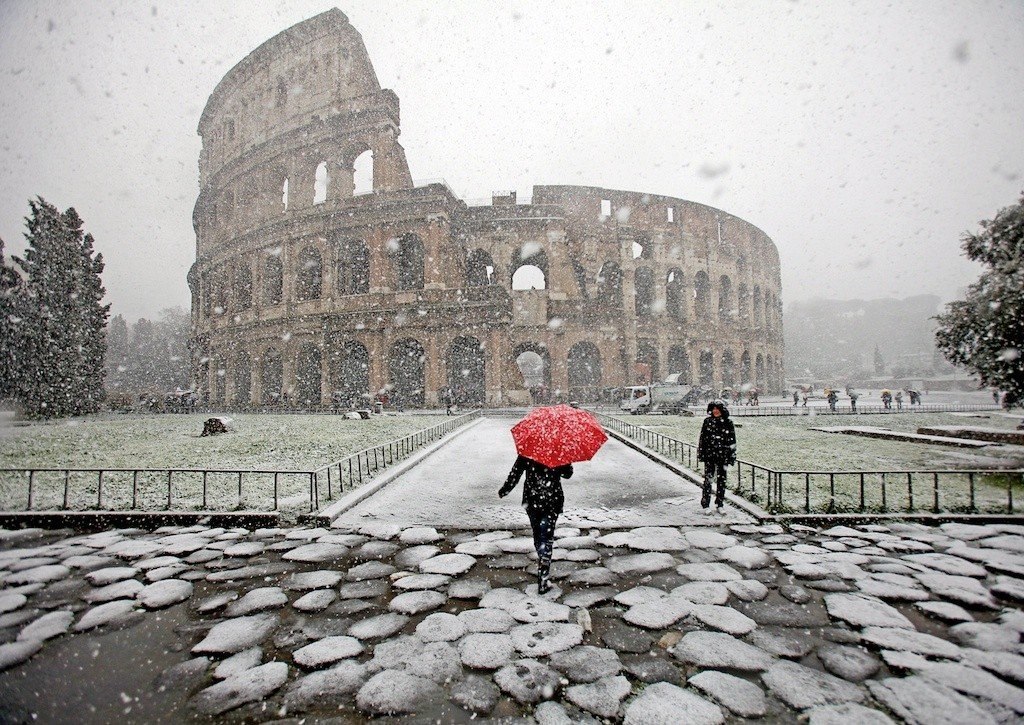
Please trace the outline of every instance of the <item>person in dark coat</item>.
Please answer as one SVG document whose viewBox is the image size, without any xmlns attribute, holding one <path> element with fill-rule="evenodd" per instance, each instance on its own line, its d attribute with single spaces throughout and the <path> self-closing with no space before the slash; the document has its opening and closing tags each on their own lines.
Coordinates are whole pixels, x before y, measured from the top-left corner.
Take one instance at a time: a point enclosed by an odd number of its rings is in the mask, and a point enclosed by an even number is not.
<svg viewBox="0 0 1024 725">
<path fill-rule="evenodd" d="M 563 511 L 564 497 L 561 478 L 570 478 L 573 474 L 572 464 L 551 468 L 523 456 L 519 455 L 498 495 L 502 498 L 512 492 L 525 472 L 525 480 L 522 499 L 531 523 L 535 547 L 538 557 L 538 594 L 546 593 L 550 588 L 549 578 L 555 527 L 558 517 Z"/>
<path fill-rule="evenodd" d="M 705 463 L 704 479 L 701 505 L 705 514 L 710 514 L 712 481 L 717 478 L 717 487 L 715 497 L 716 512 L 720 515 L 724 514 L 724 499 L 727 475 L 725 467 L 735 463 L 737 445 L 734 425 L 730 419 L 728 409 L 723 401 L 717 400 L 710 403 L 707 408 L 708 416 L 703 423 L 697 449 L 697 460 Z"/>
</svg>

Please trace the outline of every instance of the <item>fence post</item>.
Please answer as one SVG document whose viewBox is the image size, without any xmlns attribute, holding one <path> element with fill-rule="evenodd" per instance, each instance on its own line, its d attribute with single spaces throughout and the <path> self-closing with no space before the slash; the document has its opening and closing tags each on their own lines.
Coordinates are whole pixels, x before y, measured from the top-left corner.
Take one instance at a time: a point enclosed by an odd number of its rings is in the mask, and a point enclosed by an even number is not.
<svg viewBox="0 0 1024 725">
<path fill-rule="evenodd" d="M 65 468 L 64 473 L 64 484 L 63 509 L 69 509 L 69 486 L 70 470 Z"/>
<path fill-rule="evenodd" d="M 881 499 L 882 497 L 881 509 L 883 512 L 887 512 L 887 503 L 886 480 L 886 473 L 883 471 L 881 474 Z"/>
<path fill-rule="evenodd" d="M 829 475 L 830 479 L 830 501 L 828 511 L 830 513 L 836 513 L 835 496 L 835 473 L 831 471 Z"/>
<path fill-rule="evenodd" d="M 908 497 L 908 512 L 913 512 L 914 508 L 913 494 L 912 481 L 912 472 L 907 471 Z"/>
<path fill-rule="evenodd" d="M 1012 477 L 1008 477 L 1007 481 L 1008 495 L 1008 505 L 1007 509 L 1009 514 L 1012 514 L 1014 509 L 1013 496 L 1012 487 L 1013 481 Z"/>
<path fill-rule="evenodd" d="M 137 499 L 138 477 L 139 471 L 135 470 L 137 471 L 133 471 L 132 498 L 132 508 L 133 510 L 137 508 Z"/>
<path fill-rule="evenodd" d="M 810 473 L 805 472 L 805 513 L 810 513 Z"/>
<path fill-rule="evenodd" d="M 202 493 L 202 508 L 205 509 L 207 508 L 207 493 L 208 471 L 204 470 L 203 472 Z"/>
<path fill-rule="evenodd" d="M 278 510 L 278 483 L 279 473 L 275 471 L 274 476 L 273 486 L 274 506 L 274 510 Z"/>
<path fill-rule="evenodd" d="M 172 500 L 172 470 L 168 470 L 167 491 L 167 510 L 171 510 Z"/>
<path fill-rule="evenodd" d="M 310 495 L 310 509 L 311 513 L 316 510 L 316 504 L 315 502 L 316 498 L 315 485 L 316 473 L 311 471 L 309 475 Z"/>
<path fill-rule="evenodd" d="M 238 483 L 237 487 L 238 493 L 238 504 L 240 507 L 242 500 L 242 482 L 243 472 L 239 470 L 238 475 Z"/>
<path fill-rule="evenodd" d="M 973 472 L 968 472 L 969 482 L 970 508 L 972 512 L 976 512 L 975 489 L 975 481 Z"/>
<path fill-rule="evenodd" d="M 101 469 L 98 474 L 97 499 L 97 509 L 102 509 L 102 492 L 103 474 L 103 470 Z"/>
<path fill-rule="evenodd" d="M 35 470 L 29 470 L 28 492 L 27 505 L 26 510 L 28 511 L 32 510 L 33 500 L 34 476 Z"/>
<path fill-rule="evenodd" d="M 327 485 L 327 499 L 331 501 L 332 497 L 331 467 L 329 464 L 326 469 Z"/>
<path fill-rule="evenodd" d="M 933 472 L 933 485 L 934 499 L 933 512 L 938 514 L 940 510 L 939 491 L 939 476 L 938 472 Z"/>
</svg>

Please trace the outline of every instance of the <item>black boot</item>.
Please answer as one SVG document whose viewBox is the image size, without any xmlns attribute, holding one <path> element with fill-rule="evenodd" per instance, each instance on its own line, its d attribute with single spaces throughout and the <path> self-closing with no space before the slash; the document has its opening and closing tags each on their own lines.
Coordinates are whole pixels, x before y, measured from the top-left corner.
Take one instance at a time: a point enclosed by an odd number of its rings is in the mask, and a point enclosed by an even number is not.
<svg viewBox="0 0 1024 725">
<path fill-rule="evenodd" d="M 551 589 L 549 574 L 550 564 L 540 564 L 538 568 L 538 594 L 545 594 Z"/>
</svg>

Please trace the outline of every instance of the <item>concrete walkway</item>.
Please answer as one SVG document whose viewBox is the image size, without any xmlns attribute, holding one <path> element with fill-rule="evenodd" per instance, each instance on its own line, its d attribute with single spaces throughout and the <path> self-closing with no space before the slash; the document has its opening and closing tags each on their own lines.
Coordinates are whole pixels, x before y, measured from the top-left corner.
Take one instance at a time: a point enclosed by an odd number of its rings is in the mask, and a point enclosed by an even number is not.
<svg viewBox="0 0 1024 725">
<path fill-rule="evenodd" d="M 516 452 L 510 432 L 514 419 L 487 419 L 463 432 L 380 491 L 341 515 L 334 525 L 357 525 L 372 520 L 405 525 L 426 525 L 449 528 L 498 529 L 527 525 L 526 517 L 521 505 L 522 484 L 505 500 L 496 496 L 515 460 Z M 591 461 L 574 465 L 575 475 L 563 483 L 566 496 L 566 508 L 559 525 L 592 526 L 606 528 L 747 523 L 751 520 L 745 513 L 728 506 L 725 517 L 701 515 L 699 488 L 620 442 L 611 438 Z"/>
</svg>

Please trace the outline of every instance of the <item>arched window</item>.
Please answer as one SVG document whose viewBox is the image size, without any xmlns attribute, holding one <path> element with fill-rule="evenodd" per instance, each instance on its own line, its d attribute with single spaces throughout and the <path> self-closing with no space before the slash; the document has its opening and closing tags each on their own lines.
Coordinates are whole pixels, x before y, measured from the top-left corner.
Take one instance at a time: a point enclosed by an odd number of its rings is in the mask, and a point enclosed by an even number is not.
<svg viewBox="0 0 1024 725">
<path fill-rule="evenodd" d="M 231 283 L 226 265 L 220 265 L 214 271 L 213 280 L 214 307 L 213 311 L 215 315 L 223 315 L 228 312 Z"/>
<path fill-rule="evenodd" d="M 762 323 L 763 316 L 762 295 L 760 286 L 755 286 L 753 296 L 753 309 L 754 315 L 753 322 L 754 326 L 760 326 Z"/>
<path fill-rule="evenodd" d="M 512 278 L 512 291 L 539 290 L 546 289 L 546 280 L 544 272 L 540 267 L 533 265 L 522 265 L 514 271 Z"/>
<path fill-rule="evenodd" d="M 263 278 L 263 305 L 272 305 L 281 304 L 283 297 L 283 266 L 280 257 L 281 249 L 277 248 L 269 251 L 264 263 Z"/>
<path fill-rule="evenodd" d="M 344 295 L 364 294 L 369 292 L 369 252 L 365 243 L 357 239 L 344 239 L 337 246 L 337 286 L 339 294 Z"/>
<path fill-rule="evenodd" d="M 700 353 L 699 362 L 699 381 L 701 385 L 709 386 L 714 384 L 714 353 L 710 351 L 706 350 Z"/>
<path fill-rule="evenodd" d="M 457 337 L 449 348 L 447 360 L 448 384 L 455 393 L 456 399 L 460 405 L 481 405 L 486 401 L 485 378 L 485 355 L 483 346 L 476 337 Z"/>
<path fill-rule="evenodd" d="M 296 363 L 295 376 L 296 386 L 295 390 L 296 404 L 301 407 L 306 408 L 320 407 L 322 401 L 321 390 L 322 353 L 317 345 L 307 342 L 300 347 Z"/>
<path fill-rule="evenodd" d="M 416 234 L 408 233 L 395 240 L 389 247 L 393 254 L 397 287 L 397 291 L 419 290 L 424 288 L 424 253 L 422 241 Z"/>
<path fill-rule="evenodd" d="M 598 303 L 611 308 L 620 308 L 622 304 L 622 274 L 618 263 L 609 261 L 604 263 L 596 279 L 597 285 L 596 296 Z"/>
<path fill-rule="evenodd" d="M 745 350 L 742 354 L 740 363 L 741 373 L 741 385 L 753 385 L 750 352 Z"/>
<path fill-rule="evenodd" d="M 247 309 L 252 305 L 252 274 L 250 262 L 247 258 L 240 261 L 235 269 L 235 279 L 233 288 L 238 309 L 242 310 Z"/>
<path fill-rule="evenodd" d="M 283 382 L 283 366 L 281 354 L 273 348 L 264 353 L 260 371 L 260 383 L 263 404 L 272 405 L 280 402 Z"/>
<path fill-rule="evenodd" d="M 532 401 L 536 404 L 545 404 L 551 402 L 551 378 L 549 353 L 546 346 L 534 343 L 523 343 L 516 346 L 512 354 L 513 359 L 522 377 L 522 385 L 530 391 Z M 514 385 L 519 383 L 515 381 Z"/>
<path fill-rule="evenodd" d="M 734 354 L 730 351 L 725 351 L 722 356 L 722 378 L 723 386 L 728 387 L 734 387 L 737 385 Z"/>
<path fill-rule="evenodd" d="M 374 164 L 373 152 L 367 149 L 357 157 L 353 163 L 353 195 L 360 195 L 372 193 L 375 189 L 373 168 Z"/>
<path fill-rule="evenodd" d="M 653 311 L 654 295 L 654 276 L 653 271 L 649 268 L 644 267 L 636 269 L 634 276 L 635 300 L 635 312 L 638 318 L 647 318 L 651 317 Z"/>
<path fill-rule="evenodd" d="M 741 283 L 738 287 L 737 300 L 737 306 L 739 319 L 744 322 L 749 322 L 750 316 L 750 304 L 749 289 L 745 283 Z"/>
<path fill-rule="evenodd" d="M 494 265 L 490 254 L 482 249 L 478 249 L 471 252 L 468 256 L 466 266 L 466 283 L 467 287 L 486 286 L 495 283 L 494 274 Z"/>
<path fill-rule="evenodd" d="M 286 177 L 281 188 L 282 194 L 281 199 L 282 207 L 282 211 L 287 211 L 289 206 L 289 182 Z"/>
<path fill-rule="evenodd" d="M 656 349 L 651 343 L 645 342 L 638 342 L 636 363 L 646 367 L 650 374 L 650 382 L 656 382 L 660 380 L 660 373 L 658 361 L 658 354 Z"/>
<path fill-rule="evenodd" d="M 674 268 L 667 273 L 666 282 L 666 311 L 669 317 L 680 322 L 685 319 L 684 294 L 684 282 L 682 270 Z"/>
<path fill-rule="evenodd" d="M 422 407 L 424 403 L 424 374 L 426 362 L 426 355 L 423 347 L 417 340 L 407 338 L 397 342 L 392 346 L 389 358 L 392 403 L 398 407 Z"/>
<path fill-rule="evenodd" d="M 707 273 L 703 271 L 700 271 L 695 275 L 694 286 L 695 311 L 698 318 L 702 320 L 706 320 L 709 313 L 710 282 Z"/>
<path fill-rule="evenodd" d="M 299 255 L 295 294 L 297 300 L 301 301 L 319 299 L 322 294 L 322 259 L 319 251 L 314 247 L 310 246 L 303 249 Z"/>
<path fill-rule="evenodd" d="M 326 162 L 321 161 L 316 168 L 314 178 L 314 187 L 313 205 L 320 204 L 326 202 L 329 182 L 328 168 Z"/>
<path fill-rule="evenodd" d="M 719 285 L 719 299 L 718 310 L 719 318 L 724 321 L 731 319 L 733 315 L 732 285 L 731 280 L 727 275 L 721 275 Z"/>
<path fill-rule="evenodd" d="M 578 342 L 571 348 L 567 359 L 567 368 L 570 399 L 580 401 L 595 401 L 600 399 L 600 389 L 602 377 L 600 352 L 594 344 L 589 342 Z"/>
<path fill-rule="evenodd" d="M 668 358 L 668 375 L 678 374 L 678 382 L 682 384 L 692 384 L 692 376 L 689 359 L 685 349 L 682 345 L 674 345 L 669 349 Z"/>
<path fill-rule="evenodd" d="M 233 396 L 233 402 L 235 406 L 244 408 L 251 404 L 251 388 L 252 378 L 251 359 L 248 351 L 241 351 L 236 358 L 233 380 L 234 385 Z"/>
<path fill-rule="evenodd" d="M 333 390 L 332 397 L 339 405 L 350 408 L 368 407 L 370 400 L 369 367 L 369 355 L 366 348 L 357 341 L 345 341 L 339 348 L 331 349 L 329 360 L 330 378 Z"/>
</svg>

